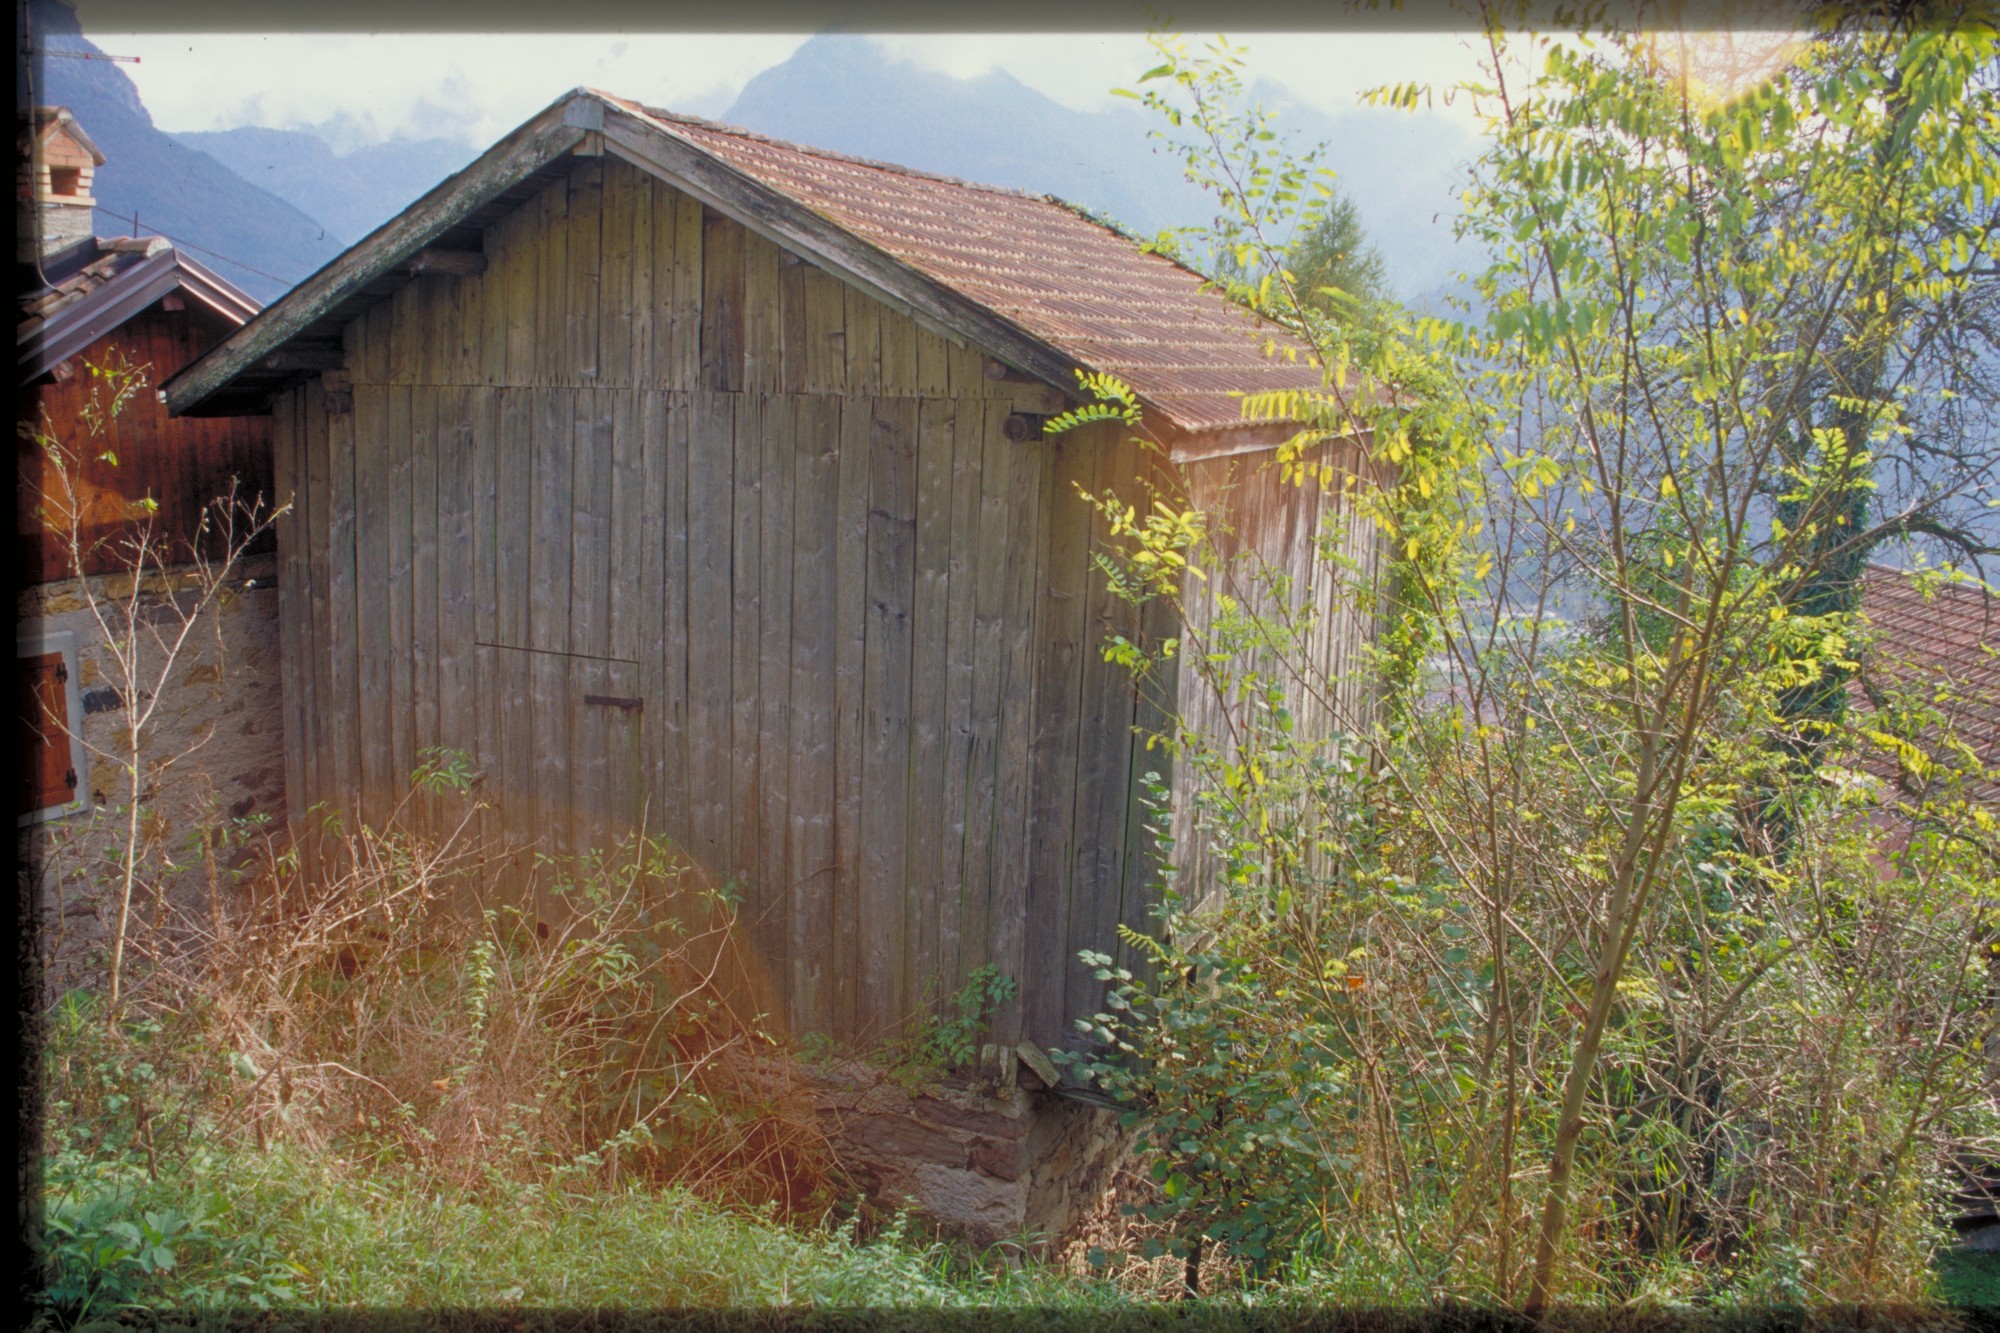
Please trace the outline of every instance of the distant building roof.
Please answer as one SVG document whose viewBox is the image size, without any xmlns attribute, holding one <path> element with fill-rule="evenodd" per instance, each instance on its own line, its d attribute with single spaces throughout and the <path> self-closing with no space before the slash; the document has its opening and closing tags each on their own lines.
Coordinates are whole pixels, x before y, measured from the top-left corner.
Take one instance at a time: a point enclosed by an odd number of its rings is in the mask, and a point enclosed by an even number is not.
<svg viewBox="0 0 2000 1333">
<path fill-rule="evenodd" d="M 993 188 L 782 142 L 580 88 L 547 109 L 298 287 L 166 388 L 173 411 L 205 414 L 255 410 L 300 376 L 276 369 L 268 358 L 293 339 L 337 347 L 338 328 L 408 278 L 412 261 L 424 247 L 477 248 L 480 229 L 521 203 L 593 133 L 599 146 L 940 331 L 983 348 L 1010 366 L 1074 395 L 1076 368 L 1108 372 L 1130 385 L 1167 435 L 1223 436 L 1246 428 L 1236 392 L 1321 387 L 1307 350 L 1278 327 L 1235 306 L 1190 270 L 1051 198 Z"/>
<path fill-rule="evenodd" d="M 1915 694 L 1940 711 L 1958 740 L 1970 747 L 1985 771 L 1984 778 L 1971 784 L 1975 798 L 2000 803 L 2000 600 L 1980 587 L 1949 582 L 1928 591 L 1912 574 L 1884 565 L 1870 565 L 1864 573 L 1861 612 L 1868 630 L 1854 702 L 1864 713 L 1874 711 L 1876 700 L 1899 694 Z M 1869 764 L 1884 777 L 1899 779 L 1898 764 L 1885 754 Z M 1932 727 L 1914 740 L 1920 748 L 1933 749 L 1939 733 Z"/>
<path fill-rule="evenodd" d="M 255 300 L 158 237 L 92 237 L 42 258 L 39 274 L 47 281 L 21 294 L 17 344 L 20 384 L 31 383 L 171 293 L 179 292 L 235 325 L 241 325 L 261 309 Z"/>
</svg>

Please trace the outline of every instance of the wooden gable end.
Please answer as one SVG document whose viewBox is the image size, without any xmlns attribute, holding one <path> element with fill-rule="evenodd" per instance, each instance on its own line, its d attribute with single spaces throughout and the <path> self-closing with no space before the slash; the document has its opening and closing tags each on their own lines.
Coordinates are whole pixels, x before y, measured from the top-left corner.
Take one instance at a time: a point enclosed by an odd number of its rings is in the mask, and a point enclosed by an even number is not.
<svg viewBox="0 0 2000 1333">
<path fill-rule="evenodd" d="M 200 529 L 203 511 L 233 488 L 245 502 L 262 495 L 267 511 L 275 505 L 268 421 L 257 417 L 200 419 L 170 417 L 154 391 L 167 377 L 191 363 L 235 326 L 191 304 L 177 311 L 158 303 L 67 361 L 56 376 L 18 391 L 19 424 L 54 439 L 76 462 L 67 470 L 29 435 L 17 439 L 17 498 L 16 559 L 22 583 L 35 585 L 73 574 L 68 543 L 71 510 L 76 510 L 85 574 L 122 570 L 128 558 L 122 537 L 148 522 L 169 563 L 179 563 Z M 90 366 L 129 366 L 142 373 L 139 389 L 116 415 L 103 415 L 111 382 L 90 373 Z M 251 548 L 256 554 L 273 550 L 276 540 L 267 532 Z M 87 422 L 94 413 L 104 422 L 94 435 Z"/>
</svg>

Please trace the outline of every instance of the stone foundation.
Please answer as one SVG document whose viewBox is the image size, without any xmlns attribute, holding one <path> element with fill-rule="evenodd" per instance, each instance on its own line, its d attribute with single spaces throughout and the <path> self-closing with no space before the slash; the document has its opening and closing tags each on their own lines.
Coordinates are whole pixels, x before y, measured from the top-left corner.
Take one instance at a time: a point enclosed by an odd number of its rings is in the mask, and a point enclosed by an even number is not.
<svg viewBox="0 0 2000 1333">
<path fill-rule="evenodd" d="M 199 829 L 266 815 L 271 832 L 282 830 L 285 808 L 279 613 L 274 556 L 249 557 L 238 568 L 228 590 L 189 637 L 147 729 L 140 797 L 148 886 L 132 905 L 136 922 L 207 921 L 209 882 L 195 835 Z M 74 641 L 85 763 L 79 768 L 88 808 L 19 827 L 17 848 L 25 889 L 39 916 L 39 953 L 46 986 L 55 991 L 99 979 L 102 952 L 116 921 L 116 854 L 124 846 L 129 782 L 116 762 L 131 715 L 114 682 L 103 630 L 74 583 L 62 582 L 26 588 L 17 600 L 17 639 L 67 632 Z M 144 613 L 164 634 L 177 624 L 164 588 L 148 595 Z M 222 881 L 251 859 L 248 847 L 226 848 L 217 868 Z M 117 575 L 92 579 L 94 588 L 115 595 Z M 256 826 L 238 822 L 239 833 Z"/>
<path fill-rule="evenodd" d="M 1064 1240 L 1099 1208 L 1131 1143 L 1113 1110 L 1047 1089 L 1031 1072 L 1015 1073 L 1012 1060 L 1005 1063 L 1006 1079 L 952 1074 L 916 1079 L 892 1074 L 860 1060 L 788 1068 L 793 1094 L 807 1097 L 839 1163 L 880 1207 L 911 1206 L 948 1231 L 980 1247 L 1005 1244 L 1044 1253 Z"/>
</svg>

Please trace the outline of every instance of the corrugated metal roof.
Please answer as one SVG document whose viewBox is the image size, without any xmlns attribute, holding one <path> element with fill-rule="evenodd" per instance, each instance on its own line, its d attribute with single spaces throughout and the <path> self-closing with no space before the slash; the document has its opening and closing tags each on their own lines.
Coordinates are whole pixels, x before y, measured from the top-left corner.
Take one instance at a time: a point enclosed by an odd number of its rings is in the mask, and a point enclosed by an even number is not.
<svg viewBox="0 0 2000 1333">
<path fill-rule="evenodd" d="M 985 186 L 771 139 L 741 129 L 667 112 L 603 94 L 636 115 L 784 195 L 1091 368 L 1119 377 L 1181 430 L 1192 433 L 1238 426 L 1243 421 L 1238 394 L 1284 388 L 1317 389 L 1322 381 L 1302 344 L 1231 303 L 1191 271 L 1049 197 Z M 1290 347 L 1297 362 L 1266 352 Z"/>
</svg>

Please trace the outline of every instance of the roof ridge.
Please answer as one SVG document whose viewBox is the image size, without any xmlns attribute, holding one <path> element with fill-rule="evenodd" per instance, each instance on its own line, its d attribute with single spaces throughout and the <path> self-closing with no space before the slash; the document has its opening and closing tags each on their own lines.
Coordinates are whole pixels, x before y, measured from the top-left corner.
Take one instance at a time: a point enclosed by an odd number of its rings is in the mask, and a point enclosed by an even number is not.
<svg viewBox="0 0 2000 1333">
<path fill-rule="evenodd" d="M 610 95 L 640 109 L 647 115 L 671 124 L 684 124 L 820 158 L 997 195 L 1043 202 L 1078 211 L 1078 207 L 1057 196 L 990 184 L 877 159 L 862 157 L 761 133 L 741 126 L 684 113 L 673 112 L 637 101 Z"/>
<path fill-rule="evenodd" d="M 900 176 L 939 183 L 988 194 L 1043 203 L 1063 210 L 1087 223 L 1213 285 L 1215 279 L 1196 268 L 1179 254 L 1158 248 L 1154 243 L 1113 223 L 1096 210 L 1051 193 L 1041 193 L 1000 186 L 847 153 L 766 134 L 726 122 L 660 108 L 601 89 L 589 89 L 593 93 L 636 108 L 648 116 L 669 124 L 682 124 L 826 160 L 860 166 Z"/>
</svg>

